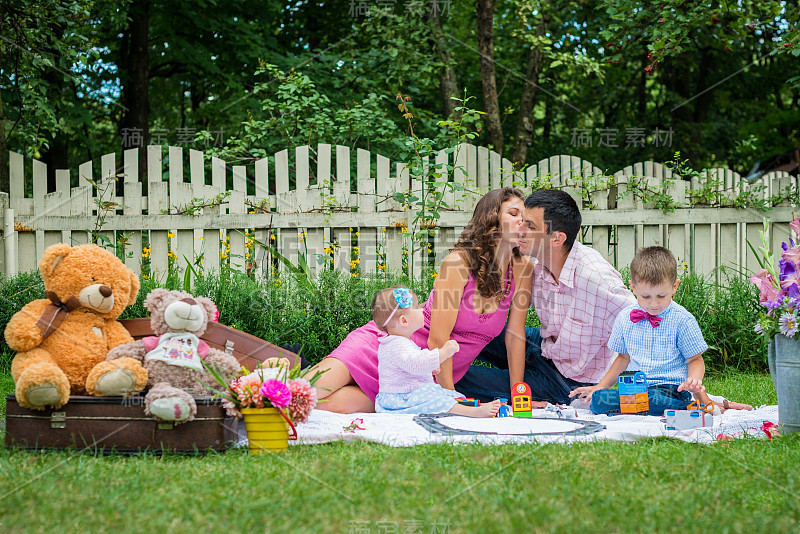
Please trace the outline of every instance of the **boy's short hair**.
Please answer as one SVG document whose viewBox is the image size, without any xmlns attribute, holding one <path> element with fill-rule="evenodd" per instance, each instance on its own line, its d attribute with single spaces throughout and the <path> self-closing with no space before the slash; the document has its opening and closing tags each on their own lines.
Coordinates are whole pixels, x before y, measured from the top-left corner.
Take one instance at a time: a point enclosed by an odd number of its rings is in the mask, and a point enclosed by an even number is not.
<svg viewBox="0 0 800 534">
<path fill-rule="evenodd" d="M 543 219 L 547 227 L 547 233 L 562 232 L 566 235 L 564 246 L 567 250 L 571 249 L 580 229 L 582 221 L 580 210 L 574 199 L 566 191 L 550 189 L 552 190 L 539 190 L 534 192 L 526 198 L 524 204 L 525 208 L 536 208 L 540 207 L 544 209 Z"/>
<path fill-rule="evenodd" d="M 658 285 L 664 283 L 674 284 L 677 279 L 677 262 L 673 254 L 666 248 L 659 246 L 651 246 L 639 250 L 630 264 L 631 279 L 634 284 L 642 282 L 652 285 Z"/>
<path fill-rule="evenodd" d="M 373 299 L 371 307 L 372 311 L 372 318 L 375 322 L 380 330 L 386 332 L 388 328 L 384 324 L 397 305 L 396 301 L 393 294 L 394 289 L 406 286 L 399 285 L 381 290 L 376 293 Z M 392 318 L 390 325 L 396 322 L 399 317 L 405 313 L 409 308 L 402 308 L 397 310 Z M 410 290 L 413 298 L 412 306 L 416 307 L 418 303 L 416 294 Z"/>
</svg>

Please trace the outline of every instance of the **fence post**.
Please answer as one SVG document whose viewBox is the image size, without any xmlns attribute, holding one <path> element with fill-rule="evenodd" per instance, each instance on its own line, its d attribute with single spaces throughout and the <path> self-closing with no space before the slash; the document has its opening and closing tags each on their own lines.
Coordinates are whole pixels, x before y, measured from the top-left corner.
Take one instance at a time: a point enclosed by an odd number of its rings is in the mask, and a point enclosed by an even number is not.
<svg viewBox="0 0 800 534">
<path fill-rule="evenodd" d="M 11 207 L 4 210 L 4 222 L 3 226 L 4 236 L 4 247 L 6 263 L 6 274 L 9 276 L 15 276 L 17 273 L 16 234 L 14 224 L 14 211 Z"/>
</svg>

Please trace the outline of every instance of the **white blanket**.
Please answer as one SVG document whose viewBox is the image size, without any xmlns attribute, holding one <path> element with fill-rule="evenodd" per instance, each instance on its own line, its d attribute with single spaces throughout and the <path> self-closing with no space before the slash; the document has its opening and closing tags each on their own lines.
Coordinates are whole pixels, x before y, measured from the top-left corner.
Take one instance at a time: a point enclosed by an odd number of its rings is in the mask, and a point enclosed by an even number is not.
<svg viewBox="0 0 800 534">
<path fill-rule="evenodd" d="M 721 437 L 767 436 L 762 428 L 765 422 L 778 423 L 778 406 L 762 406 L 752 411 L 727 410 L 724 414 L 714 416 L 714 426 L 682 431 L 667 430 L 663 418 L 652 416 L 624 415 L 595 415 L 587 410 L 563 409 L 564 414 L 581 420 L 597 422 L 605 426 L 605 430 L 587 435 L 542 434 L 546 432 L 559 432 L 579 427 L 569 419 L 533 419 L 505 418 L 477 419 L 462 417 L 449 417 L 445 420 L 448 426 L 487 432 L 497 432 L 497 434 L 449 435 L 430 431 L 414 421 L 414 415 L 404 415 L 364 413 L 343 415 L 319 410 L 312 412 L 309 422 L 297 426 L 298 439 L 291 444 L 312 444 L 329 442 L 365 440 L 396 447 L 401 447 L 432 443 L 473 443 L 496 444 L 533 442 L 542 443 L 605 440 L 634 441 L 643 438 L 667 436 L 689 442 L 713 443 Z M 554 417 L 553 411 L 533 410 L 534 417 Z"/>
</svg>

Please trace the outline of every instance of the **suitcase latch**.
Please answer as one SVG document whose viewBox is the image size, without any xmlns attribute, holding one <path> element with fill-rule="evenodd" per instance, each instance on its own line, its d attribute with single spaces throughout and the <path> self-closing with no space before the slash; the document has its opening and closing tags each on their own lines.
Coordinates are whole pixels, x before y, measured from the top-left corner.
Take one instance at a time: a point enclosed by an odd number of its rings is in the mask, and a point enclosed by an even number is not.
<svg viewBox="0 0 800 534">
<path fill-rule="evenodd" d="M 234 342 L 230 340 L 227 340 L 225 346 L 225 353 L 232 356 L 234 352 Z"/>
<path fill-rule="evenodd" d="M 66 427 L 66 412 L 52 412 L 51 417 L 51 428 L 57 429 L 61 429 Z"/>
</svg>

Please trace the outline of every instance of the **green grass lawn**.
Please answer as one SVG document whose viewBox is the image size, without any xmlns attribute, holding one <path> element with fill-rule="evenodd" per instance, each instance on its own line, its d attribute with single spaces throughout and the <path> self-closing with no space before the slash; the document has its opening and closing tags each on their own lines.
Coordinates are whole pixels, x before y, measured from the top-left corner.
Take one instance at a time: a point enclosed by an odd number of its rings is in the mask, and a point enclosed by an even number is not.
<svg viewBox="0 0 800 534">
<path fill-rule="evenodd" d="M 246 531 L 265 532 L 510 532 L 514 531 L 553 532 L 680 531 L 742 532 L 766 529 L 776 532 L 797 531 L 800 523 L 799 475 L 800 437 L 782 437 L 774 440 L 744 439 L 707 446 L 660 438 L 633 443 L 603 442 L 566 445 L 435 445 L 396 449 L 369 443 L 340 443 L 292 447 L 284 453 L 255 457 L 241 450 L 198 457 L 163 456 L 97 456 L 72 452 L 30 452 L 0 449 L 0 532 L 82 531 L 97 532 L 198 532 Z M 731 374 L 707 378 L 708 390 L 756 405 L 776 403 L 775 393 L 768 376 Z M 7 392 L 10 382 L 0 381 Z"/>
</svg>

